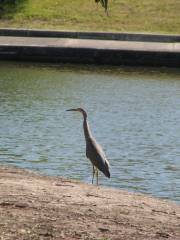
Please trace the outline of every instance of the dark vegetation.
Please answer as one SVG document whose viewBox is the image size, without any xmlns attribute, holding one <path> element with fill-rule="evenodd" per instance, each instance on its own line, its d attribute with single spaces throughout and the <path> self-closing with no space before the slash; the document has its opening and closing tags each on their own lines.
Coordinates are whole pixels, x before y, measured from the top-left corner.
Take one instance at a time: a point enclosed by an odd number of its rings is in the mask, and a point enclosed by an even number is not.
<svg viewBox="0 0 180 240">
<path fill-rule="evenodd" d="M 3 18 L 8 19 L 12 18 L 12 15 L 16 13 L 18 11 L 23 7 L 23 2 L 24 4 L 25 0 L 0 0 L 0 18 Z"/>
</svg>

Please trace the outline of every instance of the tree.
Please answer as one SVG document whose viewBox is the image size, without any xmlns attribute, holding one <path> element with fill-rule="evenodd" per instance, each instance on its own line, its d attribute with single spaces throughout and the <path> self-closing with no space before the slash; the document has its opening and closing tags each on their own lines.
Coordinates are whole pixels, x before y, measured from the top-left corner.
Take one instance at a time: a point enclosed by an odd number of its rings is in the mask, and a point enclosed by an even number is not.
<svg viewBox="0 0 180 240">
<path fill-rule="evenodd" d="M 102 7 L 104 8 L 107 15 L 108 15 L 108 0 L 96 0 L 94 1 L 98 4 L 99 3 L 101 3 Z"/>
</svg>

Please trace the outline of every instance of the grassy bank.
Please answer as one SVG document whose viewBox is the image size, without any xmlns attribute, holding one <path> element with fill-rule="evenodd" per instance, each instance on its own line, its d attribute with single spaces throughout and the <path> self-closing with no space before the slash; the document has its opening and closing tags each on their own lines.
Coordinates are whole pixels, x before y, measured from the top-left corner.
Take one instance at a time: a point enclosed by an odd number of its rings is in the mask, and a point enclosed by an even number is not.
<svg viewBox="0 0 180 240">
<path fill-rule="evenodd" d="M 17 0 L 15 5 L 11 4 L 0 8 L 0 27 L 40 28 L 57 29 L 62 30 L 66 29 L 70 30 L 93 31 L 112 31 L 143 32 L 176 33 L 180 34 L 180 19 L 179 15 L 180 11 L 180 0 L 140 0 L 109 0 L 109 17 L 105 16 L 103 8 L 95 4 L 94 0 L 85 1 L 83 0 L 70 0 L 66 1 L 62 0 L 57 0 L 53 1 L 47 0 L 42 1 L 30 0 Z"/>
</svg>

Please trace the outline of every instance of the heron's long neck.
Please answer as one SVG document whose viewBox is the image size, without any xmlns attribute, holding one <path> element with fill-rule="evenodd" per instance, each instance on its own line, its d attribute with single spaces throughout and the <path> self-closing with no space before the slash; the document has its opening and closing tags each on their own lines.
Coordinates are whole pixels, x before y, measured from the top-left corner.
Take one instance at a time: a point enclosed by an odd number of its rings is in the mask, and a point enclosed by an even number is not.
<svg viewBox="0 0 180 240">
<path fill-rule="evenodd" d="M 92 136 L 89 125 L 87 121 L 87 118 L 84 118 L 83 125 L 85 138 L 86 140 L 92 137 Z"/>
</svg>

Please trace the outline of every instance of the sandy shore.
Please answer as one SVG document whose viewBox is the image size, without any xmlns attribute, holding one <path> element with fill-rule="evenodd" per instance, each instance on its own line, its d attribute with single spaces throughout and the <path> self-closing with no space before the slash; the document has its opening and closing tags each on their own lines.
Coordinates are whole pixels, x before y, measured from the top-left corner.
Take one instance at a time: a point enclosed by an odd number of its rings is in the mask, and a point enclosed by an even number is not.
<svg viewBox="0 0 180 240">
<path fill-rule="evenodd" d="M 135 194 L 110 188 L 99 187 L 57 177 L 50 177 L 42 176 L 32 172 L 19 169 L 14 167 L 0 166 L 0 240 L 19 240 L 64 239 L 68 240 L 75 239 L 83 239 L 106 240 L 115 239 L 119 240 L 146 239 L 165 239 L 180 240 L 180 206 L 170 201 L 165 201 L 140 194 Z"/>
</svg>

